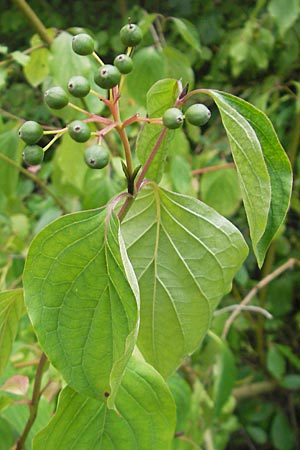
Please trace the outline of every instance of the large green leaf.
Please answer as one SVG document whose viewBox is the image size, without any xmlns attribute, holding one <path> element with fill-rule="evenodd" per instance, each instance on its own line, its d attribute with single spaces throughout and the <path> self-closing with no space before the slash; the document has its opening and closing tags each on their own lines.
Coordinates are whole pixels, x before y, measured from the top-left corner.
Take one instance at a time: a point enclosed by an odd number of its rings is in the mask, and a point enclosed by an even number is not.
<svg viewBox="0 0 300 450">
<path fill-rule="evenodd" d="M 264 113 L 245 101 L 227 93 L 211 90 L 202 90 L 214 99 L 220 111 L 223 123 L 229 140 L 239 176 L 242 195 L 248 219 L 253 248 L 260 267 L 263 263 L 266 251 L 284 219 L 289 205 L 292 186 L 292 175 L 290 163 L 281 145 L 270 121 Z"/>
<path fill-rule="evenodd" d="M 165 377 L 169 376 L 179 365 L 183 357 L 195 350 L 200 343 L 208 328 L 212 313 L 222 296 L 230 290 L 232 279 L 247 254 L 247 247 L 241 234 L 230 222 L 206 205 L 194 198 L 166 191 L 153 183 L 148 183 L 143 191 L 139 193 L 136 200 L 122 224 L 122 229 L 128 253 L 139 281 L 141 296 L 141 321 L 138 341 L 138 345 L 145 358 Z"/>
<path fill-rule="evenodd" d="M 178 95 L 178 85 L 176 80 L 170 79 L 165 79 L 159 81 L 153 85 L 147 94 L 147 111 L 150 118 L 162 117 L 165 110 L 173 106 Z M 145 125 L 138 138 L 136 146 L 137 155 L 141 164 L 145 163 L 156 143 L 163 129 L 163 125 L 151 124 Z M 174 134 L 174 130 L 168 130 L 157 152 L 146 175 L 147 178 L 159 182 L 162 176 L 164 168 L 164 164 L 166 157 L 170 140 Z"/>
<path fill-rule="evenodd" d="M 52 363 L 62 374 L 70 385 L 79 392 L 102 400 L 109 395 L 108 404 L 113 407 L 114 397 L 123 373 L 136 341 L 138 318 L 138 288 L 119 230 L 119 222 L 113 214 L 108 214 L 107 208 L 71 214 L 58 219 L 42 230 L 33 241 L 29 250 L 24 272 L 25 303 L 42 347 Z"/>
<path fill-rule="evenodd" d="M 23 289 L 17 289 L 15 290 L 0 292 L 0 346 L 1 350 L 0 355 L 0 377 L 6 365 L 17 333 L 20 319 L 25 312 L 23 296 Z"/>
<path fill-rule="evenodd" d="M 56 450 L 57 448 L 75 450 L 87 449 L 96 450 L 169 450 L 175 428 L 175 407 L 173 399 L 162 377 L 149 365 L 139 360 L 132 358 L 127 367 L 116 401 L 117 412 L 107 409 L 104 403 L 78 394 L 69 387 L 65 388 L 60 397 L 57 412 L 47 427 L 36 436 L 33 445 L 33 450 Z"/>
</svg>

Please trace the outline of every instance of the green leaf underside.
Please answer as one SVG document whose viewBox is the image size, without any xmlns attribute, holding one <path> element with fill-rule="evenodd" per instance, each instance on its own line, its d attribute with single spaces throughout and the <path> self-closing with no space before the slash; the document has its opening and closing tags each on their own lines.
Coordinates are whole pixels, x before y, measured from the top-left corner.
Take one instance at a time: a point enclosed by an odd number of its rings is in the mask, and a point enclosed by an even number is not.
<svg viewBox="0 0 300 450">
<path fill-rule="evenodd" d="M 0 366 L 0 377 L 6 365 L 16 336 L 20 319 L 25 312 L 23 296 L 23 289 L 17 289 L 10 291 L 5 291 L 0 293 Z"/>
<path fill-rule="evenodd" d="M 119 230 L 119 222 L 114 215 L 107 216 L 107 209 L 103 209 L 70 214 L 58 219 L 42 230 L 32 243 L 28 255 L 24 273 L 25 303 L 42 347 L 52 363 L 62 374 L 68 383 L 78 392 L 104 400 L 105 393 L 110 393 L 109 400 L 111 407 L 123 373 L 136 341 L 138 317 L 138 289 Z"/>
<path fill-rule="evenodd" d="M 153 183 L 148 183 L 140 193 L 121 226 L 129 257 L 139 281 L 141 296 L 141 321 L 138 340 L 138 345 L 146 360 L 151 364 L 165 377 L 169 376 L 179 365 L 183 357 L 196 350 L 208 328 L 212 313 L 222 296 L 230 290 L 232 278 L 246 256 L 248 249 L 240 232 L 229 222 L 215 211 L 196 199 L 164 190 Z"/>
<path fill-rule="evenodd" d="M 169 450 L 175 428 L 175 407 L 173 399 L 162 377 L 149 365 L 132 357 L 127 367 L 118 394 L 116 402 L 117 412 L 108 409 L 105 404 L 77 393 L 69 387 L 65 388 L 60 397 L 57 412 L 47 427 L 36 436 L 33 446 L 33 450 L 56 450 L 57 448 L 75 450 Z"/>
<path fill-rule="evenodd" d="M 292 175 L 290 163 L 281 145 L 270 121 L 264 113 L 245 101 L 232 95 L 217 91 L 210 91 L 205 91 L 214 99 L 220 111 L 223 123 L 230 142 L 233 155 L 239 176 L 243 199 L 248 219 L 253 247 L 259 266 L 263 263 L 266 252 L 271 242 L 283 221 L 289 205 L 292 185 Z"/>
<path fill-rule="evenodd" d="M 150 118 L 161 118 L 165 110 L 173 106 L 178 95 L 178 84 L 176 80 L 170 79 L 163 79 L 154 84 L 148 92 L 147 95 L 147 111 Z M 140 134 L 139 134 L 136 146 L 136 152 L 141 164 L 145 164 L 145 163 L 158 139 L 164 127 L 162 125 L 154 124 L 146 124 Z M 146 175 L 147 178 L 159 182 L 163 174 L 165 161 L 170 141 L 174 135 L 174 130 L 168 130 L 156 154 Z"/>
</svg>

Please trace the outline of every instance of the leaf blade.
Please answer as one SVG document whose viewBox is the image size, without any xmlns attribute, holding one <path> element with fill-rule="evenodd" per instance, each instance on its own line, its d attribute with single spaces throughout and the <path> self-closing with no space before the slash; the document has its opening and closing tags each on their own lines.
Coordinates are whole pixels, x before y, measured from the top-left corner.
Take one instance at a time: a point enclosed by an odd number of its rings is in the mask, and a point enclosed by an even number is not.
<svg viewBox="0 0 300 450">
<path fill-rule="evenodd" d="M 109 404 L 113 406 L 115 395 L 120 383 L 120 379 L 135 345 L 138 323 L 138 313 L 137 292 L 127 279 L 122 256 L 119 247 L 119 222 L 114 215 L 108 215 L 107 209 L 103 209 L 70 214 L 60 218 L 50 224 L 34 239 L 29 251 L 24 272 L 25 300 L 31 320 L 44 350 L 54 366 L 58 368 L 72 387 L 80 392 L 103 400 L 109 395 Z M 124 263 L 129 265 L 129 260 Z"/>
<path fill-rule="evenodd" d="M 246 255 L 247 247 L 241 235 L 233 225 L 213 210 L 196 199 L 164 190 L 153 183 L 149 183 L 144 191 L 140 193 L 122 224 L 122 231 L 127 246 L 127 250 L 139 282 L 141 295 L 141 321 L 138 340 L 138 346 L 146 360 L 150 363 L 165 377 L 169 376 L 179 365 L 183 357 L 195 350 L 200 343 L 208 328 L 212 312 L 222 296 L 230 289 L 232 277 Z"/>
<path fill-rule="evenodd" d="M 116 402 L 118 413 L 113 410 L 108 410 L 105 404 L 77 393 L 69 387 L 65 388 L 60 397 L 57 412 L 46 428 L 37 435 L 33 444 L 33 449 L 53 450 L 59 448 L 77 449 L 84 448 L 99 450 L 154 450 L 169 450 L 174 432 L 175 424 L 175 411 L 174 402 L 168 389 L 162 377 L 149 365 L 139 360 L 132 358 L 127 367 Z"/>
<path fill-rule="evenodd" d="M 233 155 L 237 166 L 244 203 L 248 219 L 254 252 L 260 267 L 263 263 L 266 252 L 271 242 L 283 221 L 289 206 L 292 184 L 292 175 L 290 163 L 281 145 L 270 121 L 264 113 L 244 100 L 223 92 L 211 90 L 205 90 L 215 101 L 220 111 L 223 123 L 230 142 Z M 243 146 L 237 146 L 235 142 L 244 132 Z M 241 153 L 245 154 L 246 149 L 253 150 L 253 155 L 248 150 L 245 161 L 241 160 Z M 228 120 L 228 115 L 233 115 L 237 128 L 233 128 L 232 121 Z M 232 128 L 236 135 L 232 136 Z"/>
</svg>

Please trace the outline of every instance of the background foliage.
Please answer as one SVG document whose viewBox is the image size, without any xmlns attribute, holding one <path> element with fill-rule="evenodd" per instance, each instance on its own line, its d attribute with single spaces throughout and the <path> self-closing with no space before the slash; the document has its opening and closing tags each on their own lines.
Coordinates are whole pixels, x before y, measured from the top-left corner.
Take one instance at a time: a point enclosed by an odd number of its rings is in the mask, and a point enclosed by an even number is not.
<svg viewBox="0 0 300 450">
<path fill-rule="evenodd" d="M 260 108 L 270 117 L 293 166 L 294 184 L 291 206 L 285 223 L 270 247 L 263 267 L 259 271 L 252 252 L 236 277 L 232 291 L 221 303 L 220 308 L 239 303 L 251 293 L 251 305 L 260 307 L 272 314 L 272 319 L 248 310 L 239 314 L 230 328 L 226 322 L 230 313 L 222 311 L 215 315 L 210 332 L 202 345 L 168 382 L 177 404 L 177 437 L 174 441 L 174 450 L 188 450 L 194 448 L 221 449 L 299 449 L 300 385 L 299 331 L 300 325 L 299 300 L 299 222 L 300 208 L 299 189 L 300 86 L 299 82 L 300 0 L 290 0 L 288 9 L 284 0 L 268 0 L 227 2 L 208 0 L 201 1 L 127 2 L 73 2 L 72 7 L 57 0 L 51 2 L 31 1 L 31 5 L 46 27 L 53 28 L 53 37 L 58 29 L 74 32 L 74 27 L 83 27 L 93 34 L 103 59 L 110 60 L 123 49 L 117 34 L 129 15 L 139 22 L 144 31 L 144 42 L 135 55 L 136 74 L 129 75 L 122 106 L 126 115 L 145 108 L 146 92 L 158 79 L 168 77 L 179 78 L 195 87 L 220 89 L 242 97 Z M 24 15 L 11 2 L 2 0 L 0 54 L 0 109 L 0 291 L 20 287 L 25 257 L 29 243 L 37 232 L 64 212 L 71 212 L 103 205 L 117 192 L 125 187 L 119 163 L 121 145 L 115 137 L 107 141 L 115 156 L 113 168 L 100 173 L 87 170 L 81 156 L 83 144 L 75 144 L 66 137 L 47 153 L 46 161 L 37 174 L 19 168 L 22 146 L 16 134 L 23 119 L 32 119 L 49 126 L 57 126 L 76 117 L 62 113 L 54 114 L 43 104 L 43 92 L 52 81 L 64 85 L 73 73 L 89 74 L 92 62 L 77 60 L 69 52 L 70 34 L 61 33 L 50 53 L 34 30 L 30 31 Z M 249 233 L 227 141 L 217 108 L 206 99 L 212 110 L 212 121 L 201 130 L 190 125 L 185 134 L 180 131 L 170 144 L 172 150 L 162 182 L 163 186 L 202 199 L 236 224 L 246 237 Z M 36 361 L 41 354 L 30 324 L 20 304 L 20 292 L 17 288 L 14 296 L 1 296 L 0 335 L 1 352 L 0 367 L 0 432 L 2 449 L 9 449 L 26 424 L 27 405 L 15 403 L 31 398 Z M 31 436 L 46 425 L 55 407 L 62 380 L 50 366 L 42 380 L 47 384 Z M 11 342 L 3 342 L 5 326 L 11 328 Z M 133 125 L 129 135 L 133 143 L 137 139 L 138 129 Z M 102 109 L 88 98 L 86 107 Z M 17 316 L 20 320 L 19 329 L 12 326 Z M 75 393 L 64 390 L 65 399 Z"/>
</svg>

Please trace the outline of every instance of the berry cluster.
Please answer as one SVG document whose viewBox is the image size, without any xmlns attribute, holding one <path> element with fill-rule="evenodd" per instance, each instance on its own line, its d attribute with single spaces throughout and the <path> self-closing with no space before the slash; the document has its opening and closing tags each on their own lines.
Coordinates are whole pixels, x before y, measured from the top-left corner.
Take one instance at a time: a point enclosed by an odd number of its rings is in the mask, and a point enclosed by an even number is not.
<svg viewBox="0 0 300 450">
<path fill-rule="evenodd" d="M 133 70 L 133 62 L 131 56 L 134 47 L 140 43 L 142 38 L 142 30 L 135 24 L 129 23 L 120 30 L 120 37 L 121 41 L 127 49 L 125 53 L 117 55 L 114 59 L 113 64 L 105 64 L 96 53 L 94 39 L 89 35 L 83 32 L 72 37 L 72 48 L 75 53 L 82 56 L 93 56 L 101 66 L 94 74 L 95 84 L 109 92 L 108 97 L 104 97 L 92 89 L 89 80 L 81 75 L 74 75 L 68 82 L 66 90 L 59 86 L 54 86 L 45 91 L 44 97 L 46 104 L 53 109 L 61 109 L 67 106 L 71 107 L 85 114 L 88 118 L 81 120 L 75 120 L 68 124 L 65 128 L 48 131 L 44 131 L 40 125 L 33 121 L 27 121 L 20 128 L 19 135 L 26 144 L 23 155 L 25 163 L 29 165 L 39 165 L 43 160 L 45 151 L 61 136 L 66 132 L 74 141 L 82 143 L 87 142 L 92 136 L 97 138 L 97 142 L 87 147 L 84 154 L 84 160 L 91 169 L 102 169 L 109 163 L 110 157 L 109 151 L 102 143 L 103 136 L 113 129 L 117 131 L 123 143 L 126 158 L 125 173 L 129 184 L 132 185 L 137 170 L 131 167 L 132 162 L 126 135 L 124 130 L 127 125 L 136 121 L 162 124 L 169 129 L 176 129 L 182 126 L 185 120 L 194 125 L 201 126 L 205 125 L 211 116 L 209 109 L 203 104 L 195 104 L 189 107 L 184 114 L 179 108 L 183 101 L 176 102 L 175 107 L 167 109 L 161 118 L 143 119 L 137 114 L 123 122 L 120 118 L 118 101 L 123 77 Z M 69 101 L 68 93 L 75 98 L 83 98 L 89 94 L 96 95 L 109 108 L 112 118 L 103 117 L 89 112 L 80 108 Z M 54 136 L 50 142 L 43 148 L 37 144 L 45 134 Z M 100 125 L 101 130 L 92 132 L 89 125 L 90 121 Z"/>
<path fill-rule="evenodd" d="M 109 64 L 104 64 L 96 54 L 95 49 L 94 40 L 90 35 L 83 33 L 74 36 L 72 40 L 72 48 L 75 53 L 82 56 L 94 55 L 97 60 L 102 64 L 99 69 L 94 75 L 94 79 L 97 85 L 104 89 L 110 90 L 119 84 L 122 76 L 131 72 L 133 68 L 133 62 L 130 55 L 132 48 L 139 44 L 142 38 L 142 34 L 141 30 L 137 25 L 129 23 L 122 28 L 120 32 L 120 38 L 122 42 L 127 48 L 127 53 L 118 55 L 114 60 L 113 65 Z M 44 132 L 42 128 L 37 122 L 32 121 L 28 121 L 23 124 L 19 130 L 19 137 L 27 144 L 24 149 L 23 158 L 26 164 L 31 165 L 38 165 L 42 163 L 44 156 L 44 151 L 50 147 L 49 143 L 44 149 L 37 144 L 41 139 L 44 134 L 51 134 L 51 132 Z M 105 167 L 109 161 L 109 152 L 100 142 L 104 133 L 98 135 L 98 143 L 90 146 L 85 150 L 84 159 L 89 167 L 95 169 L 100 169 Z M 52 132 L 60 137 L 66 130 L 72 139 L 78 142 L 85 142 L 89 140 L 92 134 L 87 121 L 75 120 L 63 129 Z M 54 86 L 45 91 L 44 97 L 46 104 L 53 109 L 61 109 L 68 105 L 74 107 L 70 102 L 66 91 L 61 86 Z M 82 75 L 75 75 L 69 81 L 67 87 L 68 92 L 75 98 L 83 98 L 91 92 L 90 81 Z"/>
</svg>

